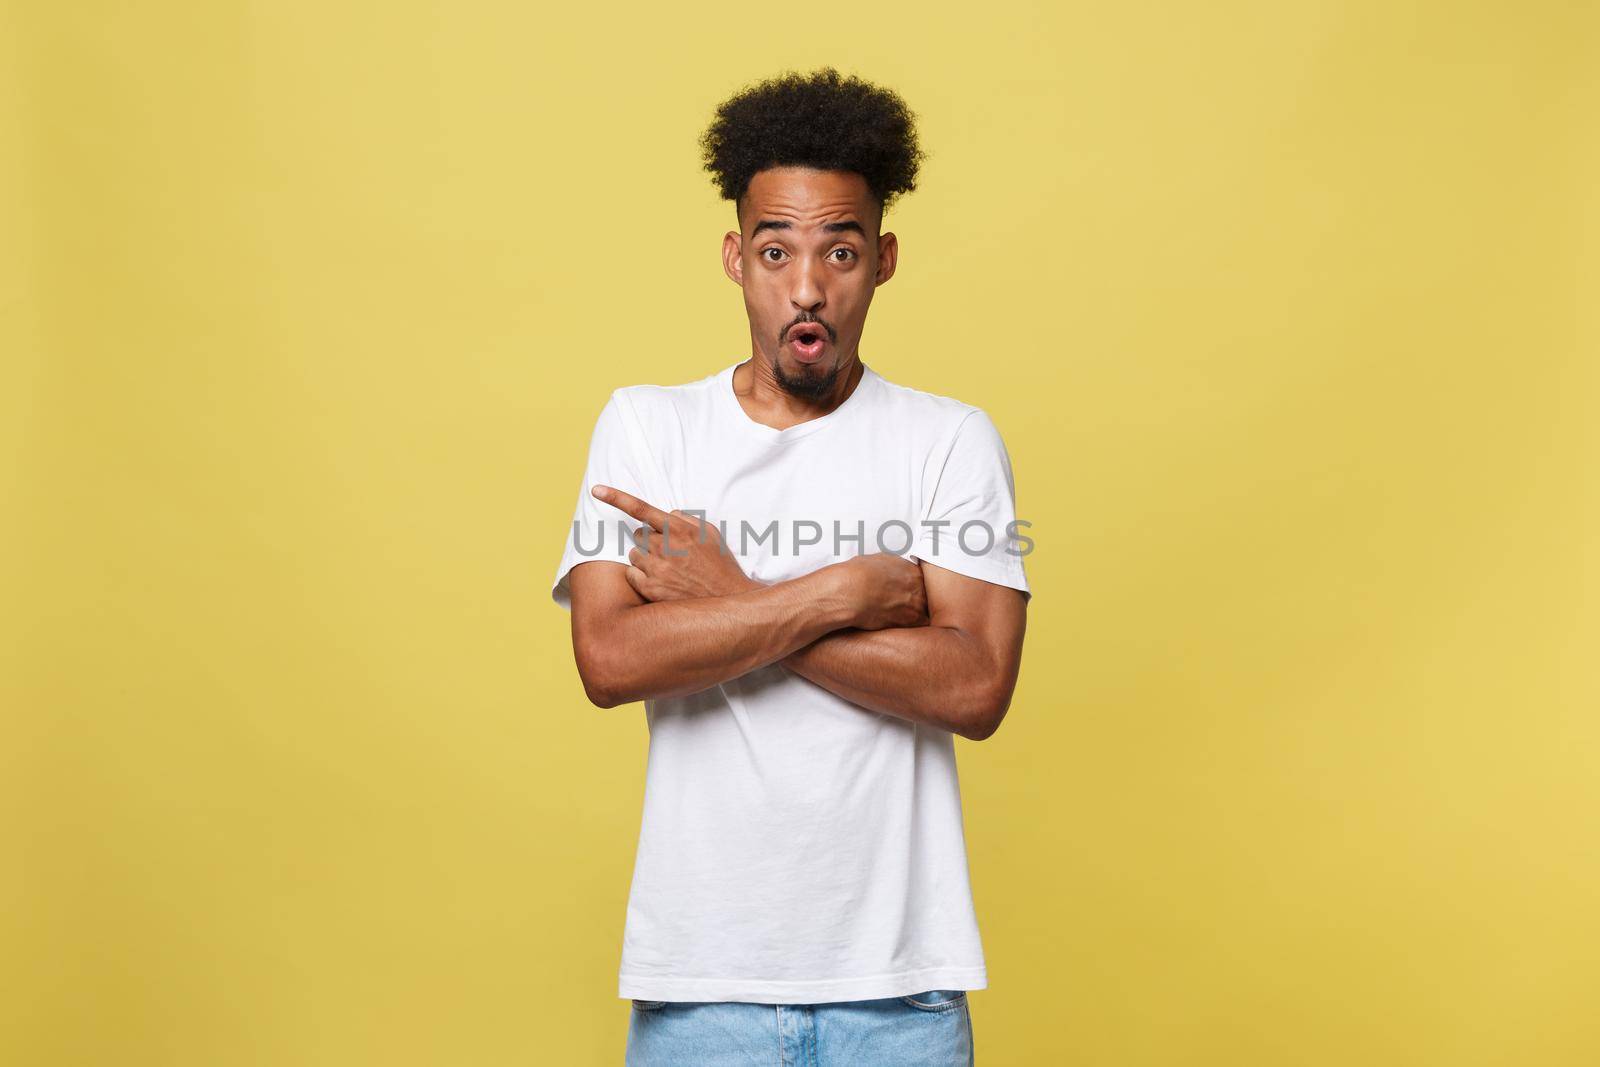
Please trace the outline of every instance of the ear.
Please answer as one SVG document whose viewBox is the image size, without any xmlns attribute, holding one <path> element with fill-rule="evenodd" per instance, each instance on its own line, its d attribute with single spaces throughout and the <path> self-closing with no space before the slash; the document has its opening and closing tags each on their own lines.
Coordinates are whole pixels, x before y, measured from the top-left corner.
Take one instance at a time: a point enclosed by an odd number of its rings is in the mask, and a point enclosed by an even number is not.
<svg viewBox="0 0 1600 1067">
<path fill-rule="evenodd" d="M 728 277 L 742 288 L 742 235 L 737 231 L 728 231 L 724 237 L 722 247 L 722 257 L 724 270 Z"/>
<path fill-rule="evenodd" d="M 896 235 L 892 232 L 880 234 L 878 241 L 878 265 L 875 277 L 875 287 L 887 282 L 894 274 L 896 267 L 898 255 L 898 243 Z"/>
</svg>

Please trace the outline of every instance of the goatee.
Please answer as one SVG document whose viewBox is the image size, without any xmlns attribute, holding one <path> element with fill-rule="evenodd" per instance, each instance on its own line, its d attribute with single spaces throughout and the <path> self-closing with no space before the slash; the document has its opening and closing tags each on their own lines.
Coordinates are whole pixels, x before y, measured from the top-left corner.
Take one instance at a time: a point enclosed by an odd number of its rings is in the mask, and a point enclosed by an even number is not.
<svg viewBox="0 0 1600 1067">
<path fill-rule="evenodd" d="M 830 394 L 837 380 L 840 368 L 837 362 L 826 374 L 816 375 L 786 376 L 776 359 L 773 363 L 774 377 L 778 385 L 792 396 L 813 402 L 820 401 Z"/>
</svg>

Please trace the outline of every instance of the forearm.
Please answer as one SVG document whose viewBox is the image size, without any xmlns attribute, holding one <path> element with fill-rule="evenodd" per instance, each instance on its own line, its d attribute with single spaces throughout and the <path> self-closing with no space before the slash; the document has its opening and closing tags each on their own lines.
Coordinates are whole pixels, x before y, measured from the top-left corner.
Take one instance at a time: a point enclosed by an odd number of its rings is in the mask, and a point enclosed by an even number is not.
<svg viewBox="0 0 1600 1067">
<path fill-rule="evenodd" d="M 650 602 L 624 608 L 608 618 L 605 632 L 584 644 L 598 662 L 590 662 L 584 676 L 597 680 L 590 695 L 605 707 L 645 699 L 686 695 L 703 690 L 773 662 L 831 632 L 853 624 L 857 613 L 842 573 L 832 565 L 796 579 L 769 586 L 756 586 L 725 596 Z"/>
<path fill-rule="evenodd" d="M 991 735 L 1008 706 L 1014 681 L 972 634 L 951 627 L 924 626 L 870 631 L 842 630 L 828 634 L 782 659 L 785 668 L 861 707 L 913 721 L 930 724 L 978 740 Z"/>
</svg>

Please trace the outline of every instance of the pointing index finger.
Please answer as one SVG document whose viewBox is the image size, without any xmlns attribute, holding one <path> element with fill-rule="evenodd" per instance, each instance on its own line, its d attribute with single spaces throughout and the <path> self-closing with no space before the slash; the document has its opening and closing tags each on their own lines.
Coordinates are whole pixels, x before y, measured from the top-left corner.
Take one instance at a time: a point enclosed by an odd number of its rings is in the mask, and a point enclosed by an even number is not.
<svg viewBox="0 0 1600 1067">
<path fill-rule="evenodd" d="M 664 531 L 667 523 L 667 514 L 639 498 L 610 486 L 597 485 L 592 488 L 592 495 L 604 502 L 610 504 L 658 531 Z"/>
</svg>

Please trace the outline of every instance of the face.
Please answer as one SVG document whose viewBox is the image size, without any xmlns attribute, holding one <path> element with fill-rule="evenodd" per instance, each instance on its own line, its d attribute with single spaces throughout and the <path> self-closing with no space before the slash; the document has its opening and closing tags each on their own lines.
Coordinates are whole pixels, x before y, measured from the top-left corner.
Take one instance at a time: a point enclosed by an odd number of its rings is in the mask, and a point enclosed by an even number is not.
<svg viewBox="0 0 1600 1067">
<path fill-rule="evenodd" d="M 878 234 L 882 210 L 861 174 L 796 167 L 773 167 L 755 174 L 739 207 L 740 231 L 725 234 L 723 252 L 725 272 L 742 287 L 754 347 L 766 358 L 779 384 L 793 395 L 814 399 L 825 396 L 856 355 L 874 290 L 893 275 L 898 245 L 894 233 Z"/>
</svg>

